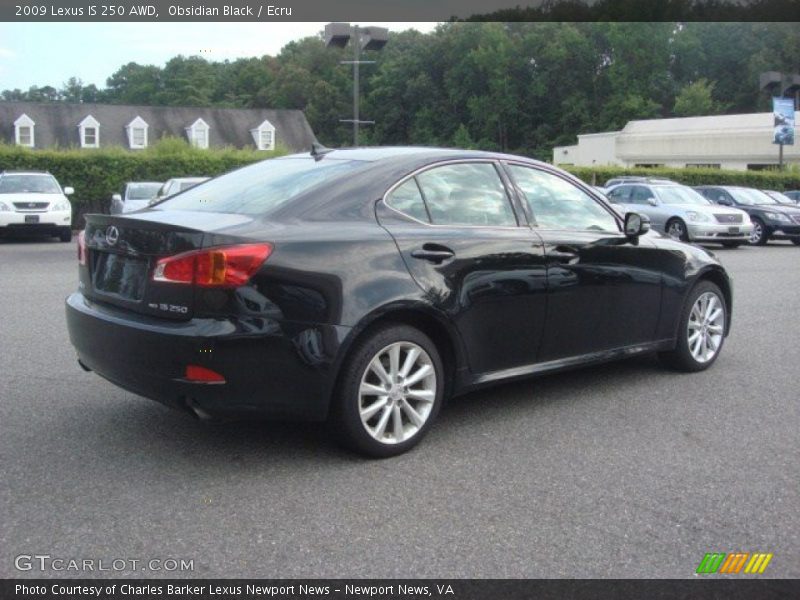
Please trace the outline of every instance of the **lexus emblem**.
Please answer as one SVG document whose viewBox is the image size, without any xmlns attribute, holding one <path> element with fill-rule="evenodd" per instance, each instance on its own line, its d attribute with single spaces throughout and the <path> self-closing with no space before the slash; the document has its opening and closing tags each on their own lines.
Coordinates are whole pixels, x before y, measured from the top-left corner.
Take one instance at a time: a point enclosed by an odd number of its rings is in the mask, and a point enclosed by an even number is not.
<svg viewBox="0 0 800 600">
<path fill-rule="evenodd" d="M 113 246 L 118 242 L 119 236 L 119 232 L 117 228 L 112 225 L 107 228 L 106 233 L 106 241 L 108 245 Z"/>
</svg>

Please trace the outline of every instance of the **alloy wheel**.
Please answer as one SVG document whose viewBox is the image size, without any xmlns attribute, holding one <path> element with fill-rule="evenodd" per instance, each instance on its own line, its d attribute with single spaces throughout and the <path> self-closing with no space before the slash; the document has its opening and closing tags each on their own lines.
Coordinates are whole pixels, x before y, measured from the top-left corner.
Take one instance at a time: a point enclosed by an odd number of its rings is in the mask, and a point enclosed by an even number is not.
<svg viewBox="0 0 800 600">
<path fill-rule="evenodd" d="M 690 353 L 695 360 L 700 363 L 705 363 L 713 359 L 721 345 L 723 337 L 725 324 L 725 312 L 724 305 L 720 298 L 713 292 L 705 292 L 698 297 L 691 311 L 688 322 L 688 334 L 687 339 Z"/>
<path fill-rule="evenodd" d="M 757 244 L 760 242 L 763 235 L 763 228 L 760 222 L 756 221 L 753 221 L 752 226 L 753 226 L 750 237 L 750 244 Z"/>
<path fill-rule="evenodd" d="M 423 348 L 413 342 L 401 341 L 389 345 L 379 351 L 367 365 L 359 386 L 359 412 L 363 426 L 372 438 L 384 444 L 396 444 L 409 440 L 421 430 L 431 413 L 436 397 L 437 384 L 434 364 Z"/>
</svg>

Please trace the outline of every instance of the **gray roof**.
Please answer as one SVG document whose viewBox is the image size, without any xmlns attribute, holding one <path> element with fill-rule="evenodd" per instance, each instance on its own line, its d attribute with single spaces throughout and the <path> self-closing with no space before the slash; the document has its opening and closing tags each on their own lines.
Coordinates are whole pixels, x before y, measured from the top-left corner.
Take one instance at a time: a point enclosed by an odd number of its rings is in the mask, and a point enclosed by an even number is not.
<svg viewBox="0 0 800 600">
<path fill-rule="evenodd" d="M 139 115 L 148 125 L 148 141 L 150 145 L 166 134 L 187 139 L 186 130 L 200 117 L 209 127 L 209 146 L 233 146 L 239 148 L 255 148 L 255 143 L 250 131 L 267 119 L 275 128 L 275 141 L 294 152 L 309 150 L 316 138 L 302 111 L 292 110 L 141 106 L 126 105 L 11 102 L 0 102 L 0 140 L 10 144 L 15 144 L 14 122 L 24 113 L 35 122 L 34 139 L 36 149 L 56 145 L 63 147 L 80 147 L 78 124 L 89 114 L 100 123 L 100 147 L 117 146 L 129 148 L 126 126 Z"/>
</svg>

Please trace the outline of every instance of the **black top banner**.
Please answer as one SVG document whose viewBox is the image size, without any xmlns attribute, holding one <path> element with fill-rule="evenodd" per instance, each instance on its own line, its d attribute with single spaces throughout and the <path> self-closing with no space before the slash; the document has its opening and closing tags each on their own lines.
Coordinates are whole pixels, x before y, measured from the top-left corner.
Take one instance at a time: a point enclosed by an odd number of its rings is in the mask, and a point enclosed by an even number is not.
<svg viewBox="0 0 800 600">
<path fill-rule="evenodd" d="M 457 20 L 509 21 L 800 21 L 800 0 L 473 0 L 236 0 L 220 3 L 210 0 L 44 0 L 0 0 L 0 21 L 53 22 L 135 22 L 228 21 L 232 22 L 369 21 L 412 21 L 423 22 Z"/>
</svg>

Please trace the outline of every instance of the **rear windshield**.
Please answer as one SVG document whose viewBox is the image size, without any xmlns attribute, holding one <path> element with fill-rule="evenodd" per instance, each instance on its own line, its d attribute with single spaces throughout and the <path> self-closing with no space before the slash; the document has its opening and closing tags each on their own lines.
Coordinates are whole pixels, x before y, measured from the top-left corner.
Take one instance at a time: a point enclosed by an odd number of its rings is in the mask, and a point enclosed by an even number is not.
<svg viewBox="0 0 800 600">
<path fill-rule="evenodd" d="M 62 190 L 56 181 L 52 176 L 44 174 L 40 175 L 32 174 L 10 174 L 0 177 L 0 193 L 32 193 L 61 194 Z"/>
<path fill-rule="evenodd" d="M 309 157 L 266 160 L 216 178 L 157 204 L 154 209 L 197 211 L 258 215 L 271 211 L 304 191 L 364 164 L 362 161 L 324 160 L 317 161 Z"/>
</svg>

